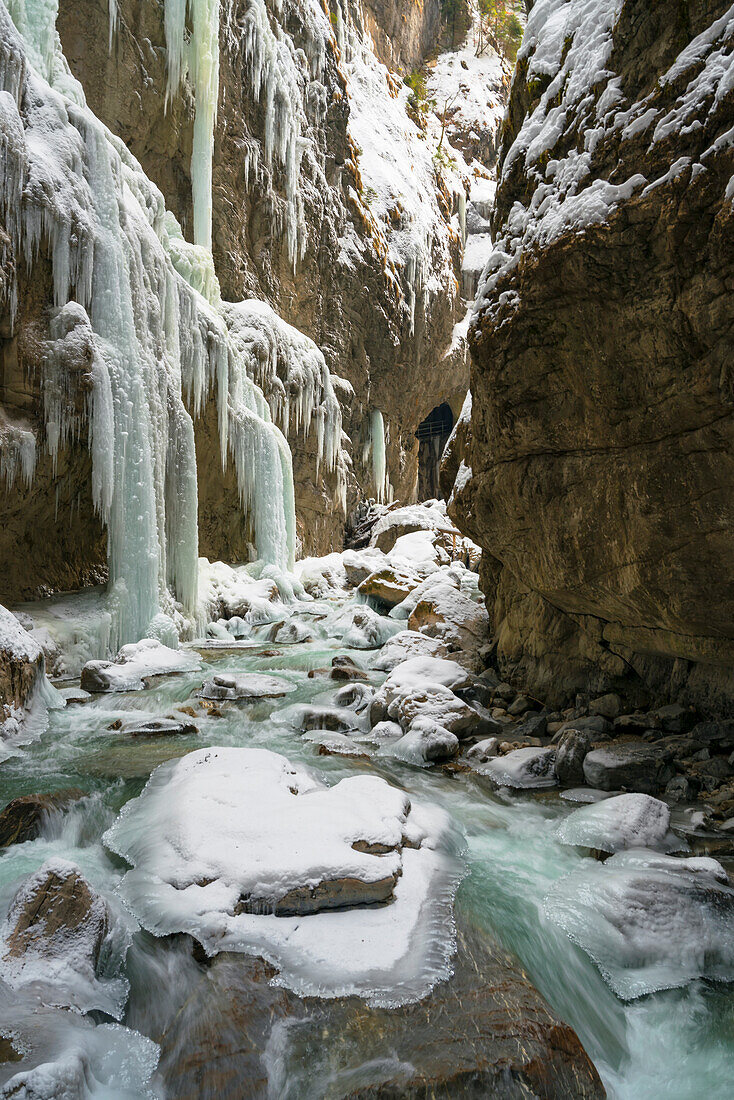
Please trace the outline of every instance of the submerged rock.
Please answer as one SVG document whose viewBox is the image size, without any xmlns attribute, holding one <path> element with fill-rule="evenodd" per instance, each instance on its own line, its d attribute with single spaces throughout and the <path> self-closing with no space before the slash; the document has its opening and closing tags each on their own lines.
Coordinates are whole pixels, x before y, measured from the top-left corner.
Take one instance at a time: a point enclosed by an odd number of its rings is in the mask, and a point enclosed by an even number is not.
<svg viewBox="0 0 734 1100">
<path fill-rule="evenodd" d="M 598 1075 L 574 1031 L 554 1014 L 509 954 L 477 929 L 461 922 L 457 938 L 457 951 L 451 975 L 419 1002 L 403 1008 L 377 1008 L 355 998 L 304 1001 L 273 983 L 274 969 L 260 960 L 222 954 L 183 991 L 173 1019 L 162 1035 L 160 1071 L 170 1093 L 180 1100 L 218 1100 L 221 1096 L 242 1095 L 242 1081 L 249 1081 L 252 1097 L 264 1095 L 269 1085 L 288 1086 L 294 1096 L 385 1097 L 490 1097 L 505 1100 L 544 1096 L 545 1100 L 602 1100 L 605 1093 Z"/>
</svg>

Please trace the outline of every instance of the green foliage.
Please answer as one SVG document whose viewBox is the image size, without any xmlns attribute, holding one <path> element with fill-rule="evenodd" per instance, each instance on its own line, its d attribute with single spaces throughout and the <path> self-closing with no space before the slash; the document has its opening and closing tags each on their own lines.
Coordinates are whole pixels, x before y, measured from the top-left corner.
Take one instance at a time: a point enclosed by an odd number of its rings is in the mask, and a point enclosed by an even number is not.
<svg viewBox="0 0 734 1100">
<path fill-rule="evenodd" d="M 405 77 L 405 84 L 412 90 L 408 100 L 409 111 L 419 127 L 424 128 L 427 112 L 435 106 L 435 101 L 428 97 L 427 87 L 425 74 L 419 71 L 415 71 Z"/>
<path fill-rule="evenodd" d="M 514 63 L 522 40 L 523 28 L 513 0 L 478 0 L 480 20 L 478 53 L 481 54 L 488 44 L 501 56 Z"/>
</svg>

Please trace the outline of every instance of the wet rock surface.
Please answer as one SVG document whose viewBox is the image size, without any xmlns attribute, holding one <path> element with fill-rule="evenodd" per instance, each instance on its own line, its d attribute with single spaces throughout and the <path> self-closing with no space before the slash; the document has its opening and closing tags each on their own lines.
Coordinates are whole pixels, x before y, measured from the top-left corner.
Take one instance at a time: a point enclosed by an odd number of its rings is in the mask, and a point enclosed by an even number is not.
<svg viewBox="0 0 734 1100">
<path fill-rule="evenodd" d="M 75 787 L 51 792 L 22 796 L 12 800 L 0 812 L 0 848 L 4 848 L 34 839 L 41 834 L 44 823 L 50 815 L 62 812 L 75 802 L 85 796 L 83 792 Z"/>
<path fill-rule="evenodd" d="M 574 1032 L 552 1012 L 511 958 L 474 927 L 461 927 L 454 976 L 436 987 L 425 1001 L 397 1010 L 371 1008 L 355 998 L 322 1002 L 301 999 L 267 983 L 274 971 L 261 961 L 222 955 L 195 979 L 194 986 L 173 1025 L 162 1037 L 161 1071 L 168 1087 L 182 1100 L 224 1097 L 234 1100 L 267 1096 L 268 1083 L 290 1080 L 306 1095 L 332 1095 L 346 1100 L 372 1096 L 404 1097 L 489 1095 L 514 1100 L 533 1095 L 568 1100 L 604 1097 L 604 1088 Z M 376 1051 L 390 1052 L 388 1056 L 375 1058 Z M 330 1038 L 328 1051 L 323 1042 L 324 1034 Z"/>
</svg>

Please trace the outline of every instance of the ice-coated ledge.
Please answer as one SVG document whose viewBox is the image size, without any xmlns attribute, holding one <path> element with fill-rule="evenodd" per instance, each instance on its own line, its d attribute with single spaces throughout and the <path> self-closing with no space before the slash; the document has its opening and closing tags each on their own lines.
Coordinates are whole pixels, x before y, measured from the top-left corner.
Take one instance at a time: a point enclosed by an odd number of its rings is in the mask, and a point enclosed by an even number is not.
<svg viewBox="0 0 734 1100">
<path fill-rule="evenodd" d="M 412 805 L 406 794 L 373 775 L 349 777 L 329 789 L 305 769 L 266 749 L 214 748 L 197 751 L 157 768 L 140 797 L 129 802 L 104 838 L 104 844 L 134 865 L 121 882 L 120 893 L 141 924 L 156 936 L 187 931 L 212 955 L 228 950 L 263 956 L 280 969 L 277 981 L 303 995 L 335 996 L 362 995 L 373 1003 L 390 1005 L 418 1000 L 447 975 L 455 946 L 452 910 L 454 892 L 464 872 L 458 853 L 460 840 L 447 814 L 433 807 Z"/>
</svg>

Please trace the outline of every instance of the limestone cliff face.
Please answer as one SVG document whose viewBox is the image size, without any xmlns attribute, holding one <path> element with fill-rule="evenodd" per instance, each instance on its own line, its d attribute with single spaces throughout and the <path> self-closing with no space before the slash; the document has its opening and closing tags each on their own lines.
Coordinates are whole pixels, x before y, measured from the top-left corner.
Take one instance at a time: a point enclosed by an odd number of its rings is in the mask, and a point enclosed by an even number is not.
<svg viewBox="0 0 734 1100">
<path fill-rule="evenodd" d="M 369 177 L 362 146 L 354 139 L 355 119 L 363 108 L 352 89 L 369 96 L 375 53 L 393 69 L 412 69 L 435 44 L 440 28 L 440 1 L 333 0 L 327 17 L 333 29 L 322 53 L 311 0 L 286 0 L 284 5 L 252 0 L 229 0 L 221 5 L 219 44 L 219 99 L 213 152 L 213 255 L 224 298 L 233 302 L 251 296 L 266 300 L 289 322 L 311 337 L 322 350 L 331 371 L 348 382 L 339 392 L 349 444 L 349 500 L 375 495 L 371 429 L 374 409 L 382 413 L 386 427 L 387 474 L 396 496 L 411 499 L 417 478 L 416 426 L 441 399 L 460 396 L 467 380 L 462 357 L 444 357 L 461 304 L 457 281 L 461 244 L 451 224 L 457 201 L 433 174 L 429 184 L 436 210 L 432 226 L 416 228 L 399 201 L 385 201 Z M 190 163 L 193 139 L 194 97 L 186 82 L 166 103 L 167 72 L 163 6 L 144 0 L 122 0 L 110 49 L 107 0 L 61 0 L 58 27 L 66 56 L 95 113 L 122 138 L 163 193 L 189 240 L 194 230 Z M 288 434 L 293 453 L 299 532 L 306 552 L 323 552 L 340 539 L 343 520 L 335 476 L 326 476 L 316 460 L 316 442 L 293 427 Z M 230 487 L 216 483 L 214 457 L 208 477 L 211 498 L 205 502 L 207 552 L 224 555 L 232 549 L 231 531 L 217 526 L 216 514 L 235 506 Z M 206 424 L 197 424 L 197 452 L 207 454 Z M 396 105 L 405 91 L 396 79 L 390 93 Z M 304 146 L 292 160 L 289 141 Z M 421 276 L 421 263 L 431 270 L 430 282 Z"/>
<path fill-rule="evenodd" d="M 683 700 L 734 707 L 734 395 L 731 366 L 734 275 L 734 61 L 734 12 L 726 1 L 644 0 L 538 0 L 531 10 L 506 119 L 494 223 L 495 242 L 471 336 L 473 409 L 469 447 L 472 476 L 455 496 L 453 514 L 485 549 L 484 583 L 502 667 L 553 699 L 617 684 L 642 694 L 666 691 Z"/>
</svg>

